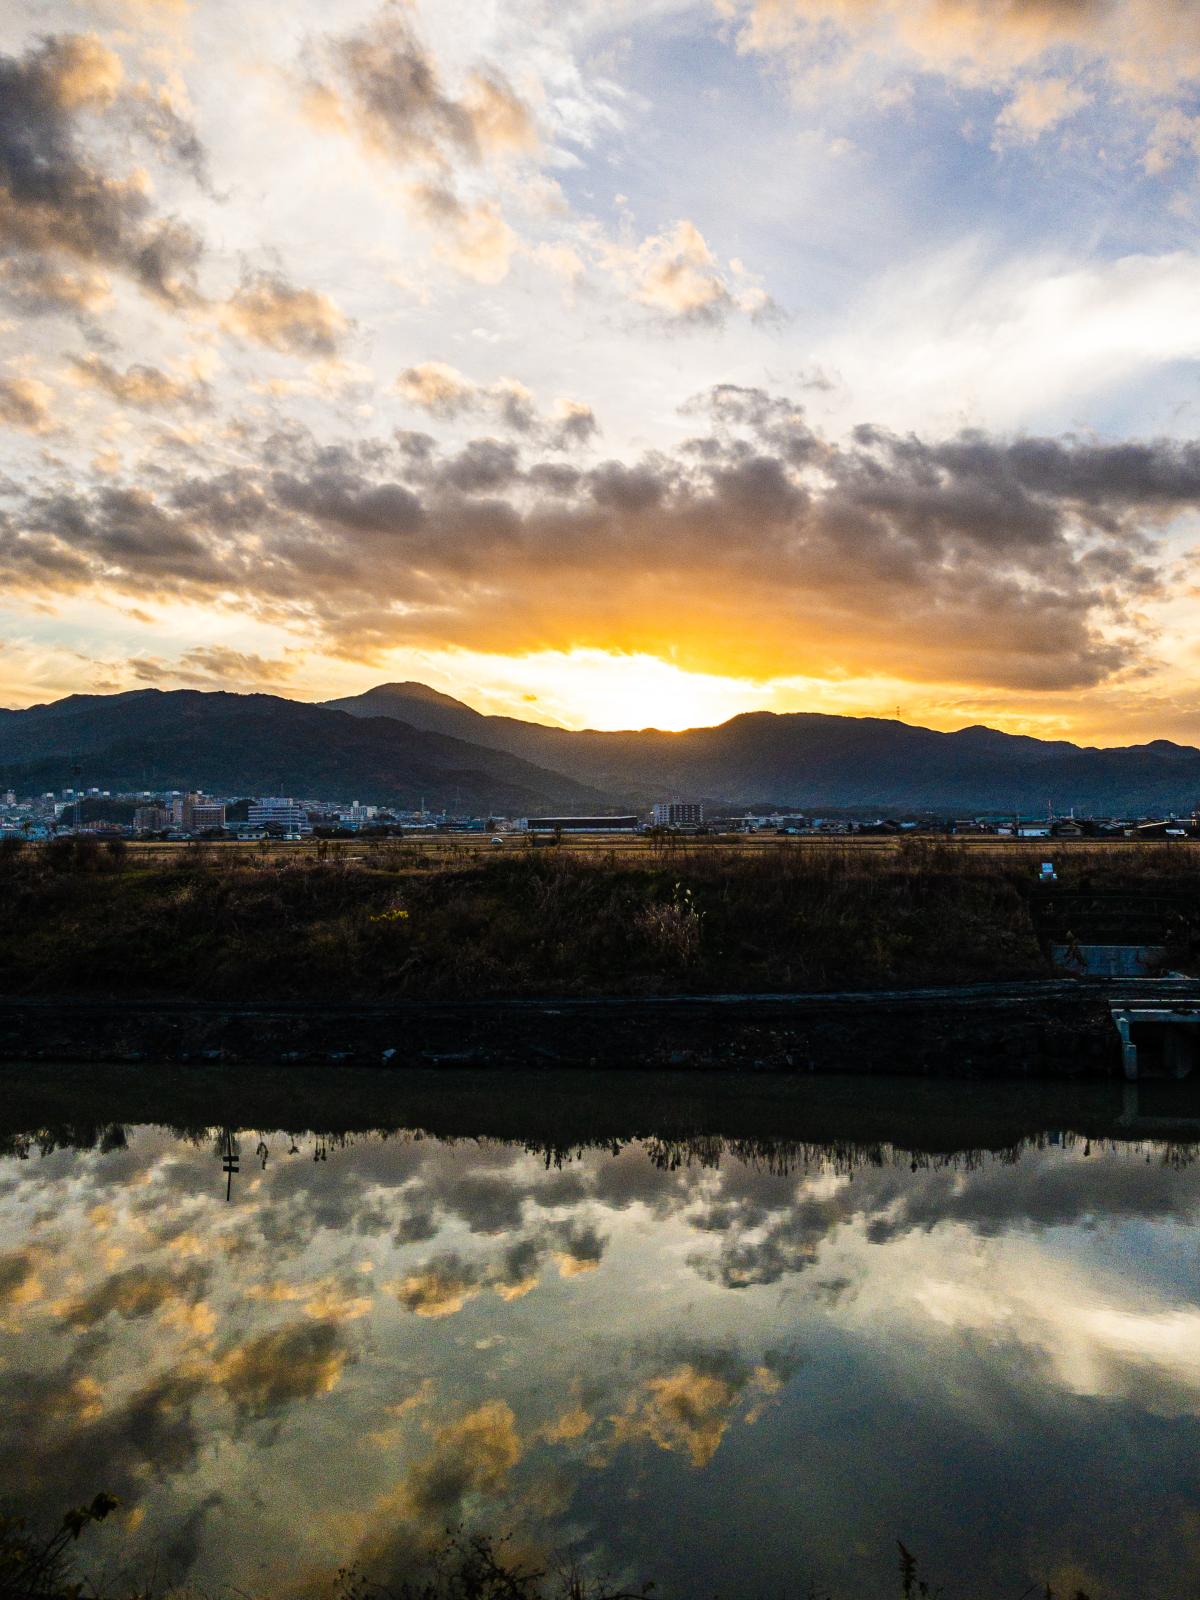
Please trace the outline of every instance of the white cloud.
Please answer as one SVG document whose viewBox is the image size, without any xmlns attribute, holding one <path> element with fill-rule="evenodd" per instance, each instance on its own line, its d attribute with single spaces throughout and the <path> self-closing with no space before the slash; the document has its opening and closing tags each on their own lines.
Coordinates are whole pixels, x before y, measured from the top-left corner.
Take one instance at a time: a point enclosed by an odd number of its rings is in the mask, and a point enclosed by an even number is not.
<svg viewBox="0 0 1200 1600">
<path fill-rule="evenodd" d="M 682 218 L 655 234 L 648 235 L 635 245 L 600 240 L 598 247 L 599 259 L 632 300 L 672 322 L 712 323 L 721 321 L 730 311 L 739 310 L 757 318 L 772 309 L 770 297 L 737 260 L 726 270 L 694 222 Z"/>
<path fill-rule="evenodd" d="M 1108 263 L 1075 266 L 1062 259 L 1012 259 L 994 266 L 985 243 L 975 241 L 929 257 L 910 259 L 878 280 L 843 317 L 842 330 L 812 350 L 812 360 L 839 373 L 844 385 L 835 410 L 847 423 L 858 420 L 868 402 L 873 415 L 899 428 L 977 422 L 995 427 L 1037 427 L 1057 409 L 1137 380 L 1163 363 L 1200 358 L 1200 322 L 1193 313 L 1200 291 L 1200 256 L 1183 251 L 1160 256 L 1133 255 Z"/>
<path fill-rule="evenodd" d="M 1019 84 L 997 119 L 996 144 L 1033 142 L 1091 102 L 1086 91 L 1066 79 L 1052 76 L 1027 80 Z"/>
</svg>

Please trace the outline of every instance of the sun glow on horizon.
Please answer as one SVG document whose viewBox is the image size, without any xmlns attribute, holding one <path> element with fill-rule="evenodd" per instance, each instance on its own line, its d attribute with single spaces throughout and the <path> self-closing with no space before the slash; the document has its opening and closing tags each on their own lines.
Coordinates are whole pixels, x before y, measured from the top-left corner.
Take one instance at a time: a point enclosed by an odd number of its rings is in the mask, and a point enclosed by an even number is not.
<svg viewBox="0 0 1200 1600">
<path fill-rule="evenodd" d="M 652 728 L 670 732 L 713 726 L 750 711 L 795 712 L 890 719 L 947 732 L 980 723 L 1007 733 L 1102 746 L 1127 744 L 1158 736 L 1165 726 L 1184 742 L 1193 742 L 1194 711 L 1187 702 L 1168 708 L 1157 702 L 1142 711 L 1135 701 L 1081 705 L 1076 696 L 1002 696 L 988 689 L 974 695 L 959 685 L 919 684 L 885 676 L 824 678 L 795 676 L 760 680 L 690 671 L 652 654 L 579 647 L 569 651 L 540 651 L 518 656 L 465 651 L 397 652 L 355 675 L 356 685 L 328 691 L 319 698 L 364 691 L 384 681 L 418 680 L 486 714 L 510 716 L 574 730 L 629 731 Z"/>
<path fill-rule="evenodd" d="M 265 693 L 313 703 L 355 695 L 387 682 L 419 681 L 478 710 L 571 729 L 676 731 L 713 726 L 755 710 L 894 719 L 947 732 L 980 723 L 1010 733 L 1101 746 L 1126 745 L 1164 736 L 1186 744 L 1200 743 L 1200 712 L 1185 682 L 1166 695 L 1157 683 L 1116 686 L 1090 694 L 1000 691 L 993 687 L 907 680 L 883 673 L 751 677 L 735 670 L 698 673 L 656 653 L 591 647 L 514 653 L 398 646 L 365 659 L 329 652 L 294 631 L 226 610 L 159 601 L 136 611 L 80 597 L 26 617 L 20 635 L 0 645 L 0 705 L 17 706 L 53 701 L 73 693 L 108 693 L 149 688 Z"/>
<path fill-rule="evenodd" d="M 386 679 L 422 681 L 485 714 L 505 715 L 575 730 L 625 731 L 651 728 L 671 732 L 713 726 L 750 711 L 803 712 L 902 719 L 948 730 L 985 718 L 956 695 L 886 677 L 829 679 L 799 676 L 758 680 L 739 676 L 698 673 L 651 654 L 580 647 L 567 651 L 544 651 L 515 656 L 464 651 L 397 652 L 372 668 L 359 693 Z M 1060 736 L 1067 719 L 1049 719 L 1044 729 L 1033 719 L 993 712 L 986 720 L 1008 731 Z"/>
<path fill-rule="evenodd" d="M 651 655 L 581 648 L 570 651 L 545 651 L 517 657 L 458 652 L 430 657 L 423 665 L 430 684 L 486 713 L 507 715 L 563 727 L 609 731 L 650 728 L 672 731 L 714 725 L 747 710 L 764 709 L 773 696 L 772 685 L 691 672 Z"/>
</svg>

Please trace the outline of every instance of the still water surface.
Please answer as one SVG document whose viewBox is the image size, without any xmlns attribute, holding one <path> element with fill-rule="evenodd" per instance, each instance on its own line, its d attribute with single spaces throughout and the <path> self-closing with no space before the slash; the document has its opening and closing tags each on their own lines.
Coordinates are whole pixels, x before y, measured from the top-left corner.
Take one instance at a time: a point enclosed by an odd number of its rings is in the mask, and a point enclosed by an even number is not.
<svg viewBox="0 0 1200 1600">
<path fill-rule="evenodd" d="M 1171 1137 L 1145 1137 L 1127 1103 L 1072 1117 L 1069 1103 L 994 1119 L 985 1105 L 965 1132 L 922 1141 L 909 1114 L 894 1141 L 880 1136 L 882 1086 L 843 1087 L 833 1121 L 795 1104 L 713 1112 L 705 1085 L 667 1087 L 651 1105 L 627 1085 L 591 1085 L 595 1139 L 586 1107 L 554 1138 L 533 1089 L 526 1135 L 496 1136 L 488 1100 L 502 1101 L 505 1130 L 523 1126 L 520 1095 L 496 1079 L 437 1134 L 405 1117 L 340 1133 L 281 1086 L 274 1127 L 203 1122 L 194 1093 L 185 1118 L 147 1097 L 145 1120 L 74 1125 L 45 1113 L 4 1135 L 0 1181 L 0 1494 L 46 1516 L 103 1488 L 120 1496 L 122 1512 L 90 1538 L 89 1559 L 107 1575 L 148 1573 L 213 1593 L 329 1593 L 333 1569 L 350 1559 L 383 1576 L 449 1524 L 514 1532 L 520 1549 L 571 1551 L 618 1580 L 656 1579 L 658 1594 L 805 1595 L 811 1582 L 842 1597 L 895 1595 L 895 1540 L 901 1537 L 954 1596 L 1019 1596 L 1035 1582 L 1103 1597 L 1196 1595 L 1200 1582 L 1200 1171 L 1184 1122 L 1148 1122 Z"/>
</svg>

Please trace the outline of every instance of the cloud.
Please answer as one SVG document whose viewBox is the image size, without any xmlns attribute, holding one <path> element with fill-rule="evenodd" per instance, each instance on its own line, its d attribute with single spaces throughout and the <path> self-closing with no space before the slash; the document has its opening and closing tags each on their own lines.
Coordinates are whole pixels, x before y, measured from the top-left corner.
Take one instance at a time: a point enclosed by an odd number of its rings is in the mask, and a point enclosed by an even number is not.
<svg viewBox="0 0 1200 1600">
<path fill-rule="evenodd" d="M 334 1322 L 302 1320 L 254 1337 L 224 1352 L 214 1364 L 214 1381 L 221 1387 L 240 1413 L 260 1417 L 271 1415 L 291 1404 L 330 1392 L 338 1383 L 349 1354 Z"/>
<path fill-rule="evenodd" d="M 83 145 L 78 120 L 118 109 L 135 131 L 161 146 L 162 112 L 124 91 L 121 61 L 94 37 L 68 34 L 44 39 L 20 57 L 0 56 L 0 252 L 10 260 L 4 286 L 28 293 L 40 281 L 44 301 L 55 290 L 67 304 L 90 298 L 97 268 L 119 270 L 155 299 L 177 305 L 195 299 L 194 273 L 202 251 L 200 238 L 187 224 L 155 215 L 145 174 L 136 170 L 121 178 L 105 171 Z M 63 273 L 54 259 L 63 256 L 85 264 L 91 277 Z"/>
<path fill-rule="evenodd" d="M 542 1208 L 577 1202 L 586 1190 L 577 1177 L 566 1182 L 534 1182 L 507 1172 L 475 1171 L 423 1182 L 410 1198 L 421 1220 L 415 1231 L 402 1225 L 396 1242 L 405 1243 L 430 1237 L 439 1230 L 435 1215 L 457 1217 L 473 1235 L 504 1240 L 500 1252 L 489 1259 L 466 1259 L 453 1251 L 430 1257 L 405 1276 L 384 1286 L 406 1309 L 421 1317 L 440 1318 L 455 1315 L 487 1289 L 507 1302 L 521 1298 L 537 1287 L 544 1262 L 554 1260 L 564 1279 L 592 1271 L 601 1263 L 608 1239 L 582 1218 L 551 1222 L 536 1215 Z"/>
<path fill-rule="evenodd" d="M 825 1177 L 755 1190 L 735 1166 L 722 1175 L 721 1189 L 704 1208 L 690 1213 L 690 1225 L 716 1243 L 716 1251 L 697 1250 L 688 1261 L 703 1277 L 734 1289 L 774 1283 L 817 1267 L 840 1230 L 852 1226 L 865 1242 L 875 1247 L 944 1228 L 965 1228 L 978 1240 L 1077 1226 L 1094 1217 L 1189 1224 L 1200 1210 L 1199 1173 L 1184 1179 L 1166 1163 L 1150 1166 L 1129 1159 L 1095 1160 L 1068 1159 L 1060 1149 L 1025 1150 L 1018 1165 L 988 1160 L 964 1167 L 953 1161 L 909 1171 L 907 1158 L 862 1169 L 831 1182 Z"/>
<path fill-rule="evenodd" d="M 724 1352 L 702 1353 L 667 1372 L 645 1380 L 642 1395 L 635 1395 L 624 1413 L 612 1418 L 614 1443 L 621 1444 L 645 1438 L 664 1450 L 684 1452 L 697 1469 L 708 1465 L 720 1445 L 740 1403 L 747 1399 L 753 1403 L 777 1392 L 782 1386 L 782 1376 L 770 1366 L 751 1368 L 737 1358 Z"/>
<path fill-rule="evenodd" d="M 247 274 L 219 313 L 227 329 L 274 350 L 300 356 L 327 357 L 336 355 L 349 330 L 349 322 L 330 297 L 311 289 L 295 286 L 278 272 L 262 271 Z"/>
<path fill-rule="evenodd" d="M 72 367 L 77 382 L 101 390 L 122 404 L 145 409 L 206 409 L 212 405 L 211 390 L 205 382 L 194 379 L 184 380 L 172 377 L 156 367 L 140 364 L 131 365 L 123 372 L 94 353 L 73 360 Z"/>
<path fill-rule="evenodd" d="M 147 657 L 132 657 L 128 664 L 135 681 L 156 684 L 170 682 L 189 687 L 209 688 L 231 684 L 243 691 L 250 685 L 279 685 L 287 682 L 295 673 L 295 664 L 285 659 L 273 659 L 223 646 L 195 646 L 171 662 Z"/>
<path fill-rule="evenodd" d="M 0 533 L 0 578 L 15 591 L 65 592 L 100 583 L 110 591 L 201 599 L 235 595 L 265 618 L 290 621 L 354 660 L 399 644 L 507 651 L 593 647 L 668 657 L 686 669 L 758 676 L 887 673 L 914 681 L 967 683 L 1040 692 L 1090 686 L 1141 664 L 1146 647 L 1139 610 L 1162 589 L 1160 538 L 1175 518 L 1200 504 L 1200 446 L 1161 441 L 1122 444 L 964 433 L 930 441 L 865 424 L 838 446 L 819 437 L 796 402 L 755 388 L 721 385 L 689 410 L 703 426 L 677 449 L 564 474 L 512 444 L 482 437 L 445 456 L 423 435 L 322 446 L 303 429 L 278 430 L 260 440 L 237 470 L 156 479 L 153 488 L 113 484 L 28 498 Z"/>
<path fill-rule="evenodd" d="M 38 379 L 16 377 L 10 379 L 0 378 L 0 420 L 15 428 L 37 434 L 50 431 L 54 424 L 50 406 L 54 392 Z"/>
<path fill-rule="evenodd" d="M 478 283 L 495 284 L 507 276 L 517 245 L 517 237 L 504 218 L 497 203 L 490 199 L 466 201 L 443 183 L 416 183 L 406 190 L 413 217 L 434 235 L 434 251 L 458 272 Z"/>
<path fill-rule="evenodd" d="M 481 1291 L 479 1271 L 453 1254 L 448 1254 L 428 1261 L 422 1269 L 384 1287 L 396 1297 L 405 1309 L 427 1318 L 440 1318 L 456 1314 L 472 1298 Z"/>
<path fill-rule="evenodd" d="M 320 127 L 351 137 L 372 157 L 413 175 L 403 191 L 411 217 L 433 235 L 435 253 L 462 275 L 478 283 L 497 284 L 507 275 L 518 242 L 495 197 L 462 192 L 463 175 L 476 182 L 488 168 L 536 155 L 540 142 L 532 109 L 494 65 L 480 64 L 454 89 L 446 84 L 430 51 L 416 34 L 408 7 L 395 2 L 384 7 L 362 30 L 317 41 L 309 48 L 302 94 L 307 115 Z"/>
<path fill-rule="evenodd" d="M 1145 116 L 1168 100 L 1185 97 L 1200 79 L 1200 21 L 1193 6 L 1150 0 L 717 0 L 723 13 L 735 20 L 739 48 L 785 58 L 801 86 L 834 68 L 845 85 L 873 57 L 893 78 L 918 72 L 935 73 L 968 89 L 984 89 L 1010 96 L 997 117 L 997 143 L 1036 138 L 1087 104 L 1093 93 L 1077 80 L 1090 73 L 1112 99 Z M 1064 61 L 1075 69 L 1069 79 L 1061 75 Z"/>
<path fill-rule="evenodd" d="M 643 304 L 668 315 L 698 320 L 717 320 L 730 303 L 729 293 L 716 267 L 715 258 L 697 228 L 689 221 L 679 221 L 670 230 L 644 240 L 633 256 L 634 296 Z"/>
<path fill-rule="evenodd" d="M 451 418 L 477 407 L 482 391 L 456 369 L 444 363 L 431 361 L 403 370 L 396 379 L 396 388 L 405 400 L 443 418 Z"/>
<path fill-rule="evenodd" d="M 445 173 L 461 162 L 473 164 L 535 150 L 538 142 L 532 113 L 498 70 L 489 66 L 472 72 L 457 95 L 445 86 L 432 55 L 416 35 L 408 7 L 395 3 L 385 6 L 365 28 L 352 34 L 327 38 L 312 48 L 305 91 L 307 112 L 319 125 L 353 135 L 370 153 L 400 165 L 418 164 Z"/>
<path fill-rule="evenodd" d="M 1153 126 L 1143 160 L 1146 172 L 1152 176 L 1161 175 L 1186 154 L 1200 162 L 1200 115 L 1193 115 L 1178 107 L 1172 107 L 1157 118 Z"/>
<path fill-rule="evenodd" d="M 589 444 L 599 431 L 599 425 L 592 407 L 582 402 L 561 399 L 556 405 L 557 421 L 554 439 L 557 448 L 568 448 L 572 446 Z"/>
<path fill-rule="evenodd" d="M 335 1324 L 357 1319 L 370 1313 L 373 1302 L 371 1296 L 357 1292 L 362 1285 L 351 1280 L 343 1281 L 328 1276 L 314 1281 L 294 1282 L 279 1280 L 250 1286 L 247 1291 L 247 1298 L 270 1304 L 299 1303 L 306 1315 L 314 1319 Z"/>
<path fill-rule="evenodd" d="M 611 273 L 622 283 L 633 300 L 670 321 L 698 324 L 716 324 L 735 308 L 759 319 L 777 311 L 768 294 L 742 271 L 724 271 L 695 223 L 683 218 L 657 234 L 647 236 L 636 246 L 608 243 L 600 245 L 601 259 Z"/>
<path fill-rule="evenodd" d="M 1046 77 L 1022 82 L 997 118 L 997 142 L 1033 142 L 1089 103 L 1091 98 L 1085 90 L 1065 79 L 1056 77 Z"/>
<path fill-rule="evenodd" d="M 112 1313 L 127 1321 L 145 1318 L 178 1303 L 194 1304 L 198 1302 L 208 1282 L 207 1269 L 199 1265 L 174 1272 L 142 1265 L 112 1275 L 88 1292 L 56 1307 L 67 1323 L 77 1329 L 90 1329 Z"/>
<path fill-rule="evenodd" d="M 406 369 L 397 376 L 395 387 L 404 400 L 446 421 L 465 415 L 490 414 L 504 426 L 551 449 L 567 449 L 588 444 L 600 430 L 592 408 L 581 401 L 566 399 L 557 400 L 551 417 L 542 417 L 529 390 L 516 379 L 503 376 L 490 385 L 477 384 L 450 365 L 432 360 Z"/>
<path fill-rule="evenodd" d="M 844 35 L 886 42 L 912 52 L 926 69 L 956 71 L 978 81 L 1028 66 L 1056 52 L 1068 51 L 1103 63 L 1121 81 L 1164 89 L 1174 88 L 1200 73 L 1200 26 L 1189 6 L 1163 6 L 1156 0 L 964 0 L 747 0 L 728 0 L 723 9 L 742 23 L 740 42 L 747 49 L 783 48 L 811 38 L 815 27 L 831 28 Z"/>
<path fill-rule="evenodd" d="M 561 1275 L 566 1278 L 574 1277 L 594 1270 L 599 1266 L 608 1241 L 594 1226 L 576 1221 L 563 1227 L 554 1240 L 553 1252 L 557 1261 Z"/>
<path fill-rule="evenodd" d="M 37 257 L 18 260 L 0 261 L 0 295 L 14 308 L 26 315 L 37 315 L 64 311 L 90 313 L 106 307 L 112 302 L 110 281 L 104 273 L 94 270 L 64 271 Z"/>
<path fill-rule="evenodd" d="M 46 1261 L 45 1252 L 34 1246 L 28 1246 L 0 1255 L 0 1330 L 15 1331 L 19 1320 L 14 1314 L 40 1300 L 43 1294 L 43 1285 L 39 1274 Z"/>
<path fill-rule="evenodd" d="M 522 1456 L 522 1446 L 512 1408 L 501 1399 L 484 1403 L 456 1421 L 435 1430 L 433 1449 L 413 1464 L 395 1496 L 390 1499 L 390 1507 L 411 1520 L 438 1528 L 452 1522 L 469 1494 L 496 1495 L 503 1491 L 510 1473 Z"/>
<path fill-rule="evenodd" d="M 568 244 L 543 242 L 533 247 L 530 253 L 533 259 L 567 284 L 575 284 L 582 278 L 586 270 L 584 262 L 579 253 Z"/>
</svg>

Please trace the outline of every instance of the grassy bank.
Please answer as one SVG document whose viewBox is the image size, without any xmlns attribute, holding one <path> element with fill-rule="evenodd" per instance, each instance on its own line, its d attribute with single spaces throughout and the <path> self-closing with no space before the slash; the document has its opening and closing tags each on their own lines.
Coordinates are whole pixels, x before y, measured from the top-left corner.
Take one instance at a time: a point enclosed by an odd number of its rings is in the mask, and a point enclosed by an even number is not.
<svg viewBox="0 0 1200 1600">
<path fill-rule="evenodd" d="M 742 852 L 702 843 L 632 858 L 560 847 L 487 855 L 452 850 L 436 853 L 391 841 L 354 855 L 331 846 L 319 855 L 197 848 L 148 857 L 64 839 L 50 846 L 7 850 L 0 859 L 0 987 L 10 995 L 357 1000 L 554 994 L 579 995 L 779 991 L 975 982 L 1040 977 L 1048 971 L 1034 928 L 1036 857 L 914 842 L 885 851 L 827 844 Z M 1118 851 L 1070 849 L 1058 862 L 1063 887 L 1200 896 L 1200 852 L 1173 843 Z"/>
</svg>

